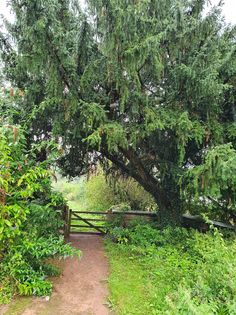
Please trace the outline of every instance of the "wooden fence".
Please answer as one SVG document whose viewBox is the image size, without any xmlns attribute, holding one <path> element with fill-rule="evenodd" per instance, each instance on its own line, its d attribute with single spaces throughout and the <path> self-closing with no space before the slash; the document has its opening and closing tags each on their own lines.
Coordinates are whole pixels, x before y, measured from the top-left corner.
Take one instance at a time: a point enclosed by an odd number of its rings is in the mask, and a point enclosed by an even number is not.
<svg viewBox="0 0 236 315">
<path fill-rule="evenodd" d="M 106 234 L 106 223 L 111 222 L 118 219 L 121 226 L 128 226 L 130 221 L 137 219 L 139 219 L 156 222 L 158 221 L 157 213 L 152 212 L 136 211 L 130 211 L 126 212 L 118 211 L 109 211 L 105 212 L 91 211 L 80 211 L 72 210 L 66 207 L 63 214 L 64 224 L 64 233 L 65 237 L 69 237 L 70 234 L 89 234 L 102 235 Z M 188 214 L 184 214 L 182 217 L 182 226 L 189 228 L 193 228 L 203 232 L 209 230 L 211 225 L 220 228 L 228 229 L 236 231 L 236 227 L 235 226 L 216 221 L 205 222 L 201 217 L 197 216 L 192 216 Z"/>
<path fill-rule="evenodd" d="M 127 226 L 130 221 L 136 219 L 142 219 L 150 221 L 157 221 L 157 214 L 155 213 L 139 211 L 128 211 L 130 212 L 114 211 L 101 212 L 93 211 L 80 211 L 72 210 L 67 207 L 64 210 L 63 219 L 64 217 L 64 233 L 65 237 L 69 237 L 70 234 L 97 234 L 102 235 L 106 234 L 106 223 L 111 222 L 117 218 L 122 226 Z"/>
</svg>

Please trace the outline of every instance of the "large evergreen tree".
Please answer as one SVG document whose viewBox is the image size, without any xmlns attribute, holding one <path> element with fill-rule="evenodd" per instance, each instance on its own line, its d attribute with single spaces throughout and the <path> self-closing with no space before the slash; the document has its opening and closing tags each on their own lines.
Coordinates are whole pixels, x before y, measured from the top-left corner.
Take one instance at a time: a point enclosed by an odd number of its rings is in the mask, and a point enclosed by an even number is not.
<svg viewBox="0 0 236 315">
<path fill-rule="evenodd" d="M 235 97 L 236 61 L 235 28 L 226 26 L 221 16 L 220 6 L 213 8 L 208 14 L 204 14 L 207 0 L 87 0 L 87 12 L 82 12 L 76 0 L 10 0 L 11 5 L 17 20 L 13 26 L 8 25 L 9 37 L 1 34 L 2 57 L 6 62 L 6 75 L 13 84 L 25 89 L 25 100 L 21 110 L 25 113 L 34 112 L 28 125 L 34 140 L 36 135 L 57 137 L 63 148 L 60 164 L 66 173 L 73 176 L 85 171 L 89 165 L 98 159 L 104 163 L 109 160 L 119 169 L 139 182 L 146 190 L 152 194 L 158 205 L 161 222 L 178 223 L 186 200 L 181 195 L 185 182 L 185 174 L 189 174 L 189 169 L 193 168 L 197 177 L 212 176 L 212 172 L 204 168 L 205 154 L 217 146 L 224 150 L 224 159 L 228 151 L 235 164 L 235 150 L 229 146 L 220 146 L 230 142 L 235 146 Z M 235 201 L 235 188 L 231 187 L 235 182 L 229 184 Z"/>
</svg>

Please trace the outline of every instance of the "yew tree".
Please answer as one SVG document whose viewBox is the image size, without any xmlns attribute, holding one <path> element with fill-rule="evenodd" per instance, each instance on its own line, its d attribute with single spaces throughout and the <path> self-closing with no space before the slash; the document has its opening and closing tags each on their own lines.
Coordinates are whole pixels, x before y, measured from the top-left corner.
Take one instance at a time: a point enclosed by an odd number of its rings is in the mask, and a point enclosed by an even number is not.
<svg viewBox="0 0 236 315">
<path fill-rule="evenodd" d="M 235 27 L 226 25 L 222 17 L 220 4 L 207 12 L 207 0 L 90 0 L 86 2 L 86 8 L 81 9 L 77 0 L 10 0 L 10 5 L 16 16 L 15 24 L 7 26 L 8 34 L 1 33 L 2 58 L 5 63 L 5 74 L 12 84 L 26 90 L 21 109 L 22 113 L 33 113 L 28 124 L 31 131 L 31 141 L 35 141 L 38 135 L 56 138 L 63 148 L 59 162 L 66 174 L 74 176 L 86 171 L 89 166 L 99 160 L 105 164 L 109 161 L 122 172 L 133 178 L 145 188 L 155 199 L 158 204 L 160 219 L 163 223 L 178 223 L 185 206 L 186 199 L 182 192 L 189 183 L 185 178 L 190 169 L 196 170 L 205 163 L 205 155 L 221 145 L 227 158 L 227 149 L 235 155 L 235 111 L 236 62 Z M 212 172 L 207 171 L 195 173 L 195 177 L 212 176 Z"/>
</svg>

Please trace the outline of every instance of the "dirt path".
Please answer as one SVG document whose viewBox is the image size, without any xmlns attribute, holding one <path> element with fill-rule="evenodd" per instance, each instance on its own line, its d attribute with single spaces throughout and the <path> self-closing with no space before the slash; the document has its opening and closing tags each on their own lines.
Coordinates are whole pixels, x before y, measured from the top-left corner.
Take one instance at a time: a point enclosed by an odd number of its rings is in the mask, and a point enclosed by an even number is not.
<svg viewBox="0 0 236 315">
<path fill-rule="evenodd" d="M 32 303 L 20 314 L 23 315 L 106 315 L 111 314 L 106 304 L 106 300 L 108 293 L 107 288 L 108 266 L 107 260 L 104 254 L 102 237 L 98 236 L 89 236 L 72 236 L 70 240 L 73 244 L 75 246 L 82 250 L 83 254 L 81 260 L 79 261 L 75 258 L 66 260 L 61 277 L 54 282 L 54 293 L 48 302 L 46 299 L 34 299 Z"/>
</svg>

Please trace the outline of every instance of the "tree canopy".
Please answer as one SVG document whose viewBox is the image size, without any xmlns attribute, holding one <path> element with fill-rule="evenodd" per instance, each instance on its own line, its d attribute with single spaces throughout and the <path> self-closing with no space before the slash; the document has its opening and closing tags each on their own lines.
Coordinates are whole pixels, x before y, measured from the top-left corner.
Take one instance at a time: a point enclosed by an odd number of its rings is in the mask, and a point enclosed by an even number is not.
<svg viewBox="0 0 236 315">
<path fill-rule="evenodd" d="M 112 165 L 140 183 L 157 201 L 161 222 L 179 222 L 181 212 L 186 210 L 187 199 L 191 203 L 197 194 L 199 202 L 206 202 L 198 196 L 213 198 L 217 204 L 235 211 L 236 126 L 235 121 L 236 116 L 235 98 L 236 62 L 235 27 L 226 25 L 222 17 L 220 5 L 205 13 L 206 0 L 88 0 L 86 12 L 80 8 L 77 0 L 10 0 L 11 7 L 16 16 L 15 24 L 7 26 L 8 34 L 0 33 L 1 53 L 2 59 L 5 63 L 5 75 L 11 84 L 24 92 L 14 123 L 24 122 L 28 131 L 28 144 L 54 138 L 62 147 L 59 164 L 66 174 L 73 176 L 86 172 L 90 164 L 99 161 L 105 165 Z M 39 158 L 43 158 L 47 155 L 45 149 Z"/>
</svg>

